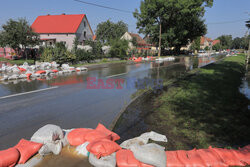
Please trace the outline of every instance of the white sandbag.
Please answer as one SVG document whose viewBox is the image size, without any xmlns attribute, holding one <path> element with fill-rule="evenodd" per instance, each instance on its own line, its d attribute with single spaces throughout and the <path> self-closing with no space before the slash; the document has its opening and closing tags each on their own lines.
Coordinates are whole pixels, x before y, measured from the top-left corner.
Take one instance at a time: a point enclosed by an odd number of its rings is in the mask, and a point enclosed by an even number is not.
<svg viewBox="0 0 250 167">
<path fill-rule="evenodd" d="M 164 135 L 157 133 L 153 131 L 145 133 L 144 133 L 138 137 L 133 138 L 125 141 L 120 145 L 121 147 L 126 149 L 130 149 L 130 145 L 131 146 L 135 144 L 140 145 L 144 145 L 148 143 L 149 139 L 153 140 L 154 141 L 167 142 L 167 137 Z"/>
<path fill-rule="evenodd" d="M 165 148 L 154 143 L 149 143 L 151 144 L 141 145 L 132 145 L 130 149 L 133 153 L 136 159 L 140 161 L 141 162 L 158 167 L 166 167 L 166 157 Z"/>
<path fill-rule="evenodd" d="M 110 156 L 102 157 L 100 159 L 96 158 L 96 156 L 90 153 L 89 158 L 89 160 L 90 164 L 91 164 L 96 167 L 116 167 L 116 153 L 111 154 Z"/>
<path fill-rule="evenodd" d="M 46 125 L 41 128 L 36 132 L 34 134 L 31 138 L 31 142 L 32 141 L 40 143 L 45 144 L 49 142 L 54 142 L 52 141 L 60 140 L 64 138 L 64 134 L 61 128 L 58 126 L 50 124 L 49 124 L 47 125 Z"/>
<path fill-rule="evenodd" d="M 82 155 L 87 157 L 89 153 L 87 149 L 87 147 L 89 143 L 90 142 L 86 142 L 81 145 L 77 146 L 76 150 L 78 155 Z"/>
<path fill-rule="evenodd" d="M 70 131 L 71 133 L 71 131 L 75 129 L 68 129 L 70 130 L 63 129 L 64 136 L 65 137 L 61 140 L 64 148 L 65 146 L 69 145 L 69 141 L 68 141 L 67 137 Z"/>
<path fill-rule="evenodd" d="M 39 149 L 39 154 L 42 155 L 47 155 L 51 153 L 53 153 L 55 155 L 59 155 L 62 149 L 62 142 L 59 140 L 56 141 L 52 143 L 50 142 L 48 142 L 42 146 L 40 150 Z"/>
<path fill-rule="evenodd" d="M 43 158 L 43 156 L 39 156 L 38 158 L 37 156 L 33 158 L 28 161 L 24 164 L 18 164 L 14 167 L 34 167 L 41 162 L 42 162 Z"/>
</svg>

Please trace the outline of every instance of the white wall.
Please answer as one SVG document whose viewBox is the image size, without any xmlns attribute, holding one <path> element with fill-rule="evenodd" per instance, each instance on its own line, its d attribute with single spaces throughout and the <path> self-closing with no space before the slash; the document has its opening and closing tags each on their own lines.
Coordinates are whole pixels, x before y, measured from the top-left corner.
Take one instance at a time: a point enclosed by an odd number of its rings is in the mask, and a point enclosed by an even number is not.
<svg viewBox="0 0 250 167">
<path fill-rule="evenodd" d="M 40 34 L 40 38 L 43 39 L 56 39 L 56 42 L 65 42 L 66 44 L 66 46 L 70 51 L 73 47 L 73 42 L 76 36 L 75 34 Z"/>
<path fill-rule="evenodd" d="M 81 23 L 78 29 L 76 35 L 77 33 L 77 37 L 79 40 L 79 42 L 83 42 L 85 40 L 91 40 L 93 39 L 93 35 L 87 20 L 85 16 Z M 86 32 L 86 37 L 84 37 L 84 32 Z M 84 26 L 84 21 L 85 23 L 86 26 Z"/>
<path fill-rule="evenodd" d="M 132 41 L 133 38 L 131 36 L 127 31 L 121 38 L 122 39 L 129 41 L 129 45 L 128 45 L 130 49 L 133 49 L 134 47 L 131 41 Z"/>
</svg>

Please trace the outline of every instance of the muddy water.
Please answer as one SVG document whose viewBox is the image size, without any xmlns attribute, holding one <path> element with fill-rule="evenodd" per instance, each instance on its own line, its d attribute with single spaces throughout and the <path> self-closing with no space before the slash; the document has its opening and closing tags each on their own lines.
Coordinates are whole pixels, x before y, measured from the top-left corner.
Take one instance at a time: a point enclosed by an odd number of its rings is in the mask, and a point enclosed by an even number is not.
<svg viewBox="0 0 250 167">
<path fill-rule="evenodd" d="M 75 148 L 67 146 L 68 147 L 63 148 L 60 154 L 59 155 L 55 155 L 51 154 L 44 157 L 43 161 L 35 166 L 36 167 L 92 167 L 92 165 L 88 162 L 88 158 L 81 155 L 77 155 Z"/>
</svg>

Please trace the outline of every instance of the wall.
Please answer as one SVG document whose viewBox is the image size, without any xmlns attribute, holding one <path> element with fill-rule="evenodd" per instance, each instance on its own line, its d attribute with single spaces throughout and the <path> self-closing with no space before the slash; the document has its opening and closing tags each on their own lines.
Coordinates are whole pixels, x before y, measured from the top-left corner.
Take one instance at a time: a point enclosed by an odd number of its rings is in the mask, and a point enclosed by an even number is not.
<svg viewBox="0 0 250 167">
<path fill-rule="evenodd" d="M 120 38 L 122 39 L 130 41 L 132 41 L 132 38 L 128 32 L 127 32 Z M 133 42 L 129 42 L 129 48 L 131 49 L 135 48 L 134 47 L 132 43 Z"/>
<path fill-rule="evenodd" d="M 85 16 L 81 23 L 78 29 L 76 34 L 78 39 L 79 39 L 79 42 L 82 42 L 86 40 L 92 40 L 93 38 L 93 34 L 89 24 Z M 84 30 L 86 33 L 86 37 L 84 37 Z M 84 21 L 86 24 L 86 26 L 84 26 Z"/>
</svg>

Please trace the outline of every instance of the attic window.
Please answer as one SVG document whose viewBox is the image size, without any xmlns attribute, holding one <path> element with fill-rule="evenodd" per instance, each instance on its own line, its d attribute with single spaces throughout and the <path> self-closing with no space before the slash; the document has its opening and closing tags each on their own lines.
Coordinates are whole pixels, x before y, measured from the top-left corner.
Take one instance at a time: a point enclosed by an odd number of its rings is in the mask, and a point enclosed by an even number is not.
<svg viewBox="0 0 250 167">
<path fill-rule="evenodd" d="M 50 34 L 47 35 L 50 36 Z"/>
<path fill-rule="evenodd" d="M 86 31 L 84 31 L 84 36 L 86 39 Z"/>
<path fill-rule="evenodd" d="M 84 27 L 86 27 L 86 22 L 84 20 Z"/>
</svg>

